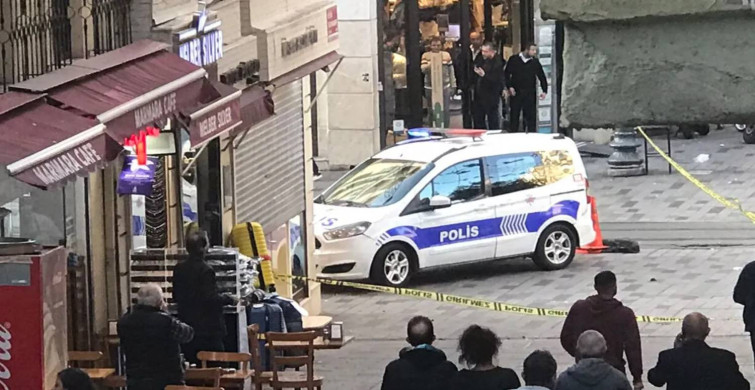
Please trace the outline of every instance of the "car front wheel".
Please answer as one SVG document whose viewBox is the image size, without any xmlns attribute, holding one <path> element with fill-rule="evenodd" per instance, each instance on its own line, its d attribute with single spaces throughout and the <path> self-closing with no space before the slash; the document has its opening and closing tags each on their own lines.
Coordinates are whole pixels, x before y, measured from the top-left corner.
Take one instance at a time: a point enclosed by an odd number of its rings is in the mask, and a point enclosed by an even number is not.
<svg viewBox="0 0 755 390">
<path fill-rule="evenodd" d="M 416 260 L 414 252 L 405 245 L 398 243 L 389 243 L 379 250 L 373 262 L 371 275 L 373 280 L 386 286 L 397 287 L 406 286 L 413 273 L 413 268 Z"/>
<path fill-rule="evenodd" d="M 564 224 L 554 224 L 546 229 L 541 235 L 538 241 L 533 260 L 538 267 L 544 270 L 558 270 L 566 268 L 573 261 L 577 247 L 577 242 L 575 234 L 571 228 Z"/>
</svg>

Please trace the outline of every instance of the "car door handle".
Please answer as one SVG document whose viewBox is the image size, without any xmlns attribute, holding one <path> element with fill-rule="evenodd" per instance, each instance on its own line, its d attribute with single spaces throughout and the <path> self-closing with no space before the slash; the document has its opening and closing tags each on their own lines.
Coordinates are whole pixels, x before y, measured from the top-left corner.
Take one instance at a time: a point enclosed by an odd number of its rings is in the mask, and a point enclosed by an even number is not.
<svg viewBox="0 0 755 390">
<path fill-rule="evenodd" d="M 488 205 L 484 205 L 486 206 L 479 206 L 474 209 L 476 211 L 487 211 L 494 207 Z"/>
</svg>

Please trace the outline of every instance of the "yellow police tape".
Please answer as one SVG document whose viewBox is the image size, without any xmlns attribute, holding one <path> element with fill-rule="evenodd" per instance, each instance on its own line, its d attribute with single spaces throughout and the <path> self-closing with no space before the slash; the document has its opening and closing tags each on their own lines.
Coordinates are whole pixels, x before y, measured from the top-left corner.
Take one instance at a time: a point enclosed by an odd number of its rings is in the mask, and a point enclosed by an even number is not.
<svg viewBox="0 0 755 390">
<path fill-rule="evenodd" d="M 661 156 L 684 177 L 701 190 L 718 202 L 728 208 L 736 210 L 742 214 L 752 222 L 755 223 L 755 213 L 744 210 L 740 203 L 738 201 L 729 199 L 717 193 L 692 175 L 679 164 L 668 156 L 669 155 L 657 146 L 641 127 L 638 127 L 637 130 L 657 152 Z"/>
<path fill-rule="evenodd" d="M 319 278 L 311 278 L 288 275 L 276 275 L 276 278 L 283 280 L 287 279 L 306 280 L 332 286 L 346 287 L 389 294 L 453 304 L 461 306 L 506 313 L 511 313 L 523 315 L 554 317 L 566 317 L 568 311 L 553 309 L 521 306 L 500 302 L 491 301 L 448 294 L 406 288 L 375 285 L 355 282 L 341 281 Z M 637 316 L 637 321 L 643 323 L 669 323 L 680 322 L 681 318 L 671 317 Z"/>
</svg>

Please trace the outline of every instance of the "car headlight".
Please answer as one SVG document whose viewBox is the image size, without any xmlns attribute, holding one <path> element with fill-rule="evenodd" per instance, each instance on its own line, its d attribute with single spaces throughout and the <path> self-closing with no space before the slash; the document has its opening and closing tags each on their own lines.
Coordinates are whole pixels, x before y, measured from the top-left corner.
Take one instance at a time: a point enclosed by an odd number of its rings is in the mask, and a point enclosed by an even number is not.
<svg viewBox="0 0 755 390">
<path fill-rule="evenodd" d="M 361 222 L 347 225 L 327 231 L 322 235 L 325 239 L 330 241 L 334 240 L 343 239 L 356 236 L 362 234 L 371 226 L 371 222 Z"/>
</svg>

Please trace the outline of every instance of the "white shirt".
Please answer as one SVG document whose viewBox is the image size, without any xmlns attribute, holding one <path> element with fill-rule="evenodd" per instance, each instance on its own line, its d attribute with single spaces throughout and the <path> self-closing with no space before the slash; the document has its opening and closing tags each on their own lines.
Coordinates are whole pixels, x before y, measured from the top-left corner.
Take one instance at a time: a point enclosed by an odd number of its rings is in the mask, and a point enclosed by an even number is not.
<svg viewBox="0 0 755 390">
<path fill-rule="evenodd" d="M 525 57 L 523 53 L 519 52 L 521 53 L 519 55 L 523 62 L 525 63 L 529 62 L 532 58 L 533 57 L 526 58 L 528 57 Z"/>
</svg>

